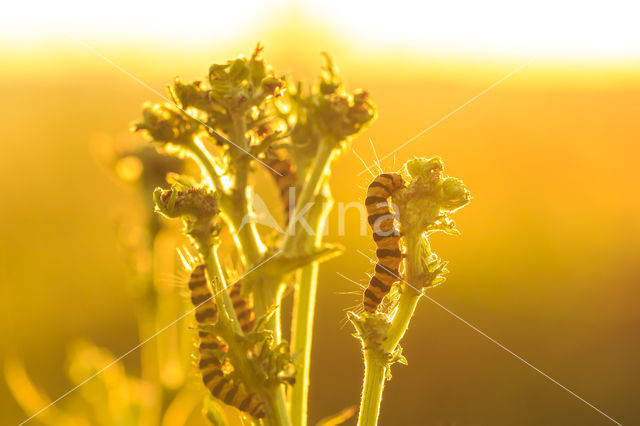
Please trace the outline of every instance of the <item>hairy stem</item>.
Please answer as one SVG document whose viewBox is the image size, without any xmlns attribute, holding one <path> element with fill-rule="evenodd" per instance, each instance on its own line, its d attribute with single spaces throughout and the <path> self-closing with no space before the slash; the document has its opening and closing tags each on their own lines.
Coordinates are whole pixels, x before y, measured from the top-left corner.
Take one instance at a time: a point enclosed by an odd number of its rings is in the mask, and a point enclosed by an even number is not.
<svg viewBox="0 0 640 426">
<path fill-rule="evenodd" d="M 385 378 L 385 373 L 390 364 L 387 358 L 396 351 L 400 341 L 406 332 L 418 301 L 422 293 L 406 284 L 422 287 L 425 283 L 417 283 L 418 272 L 414 266 L 414 258 L 419 255 L 415 249 L 422 234 L 408 230 L 405 234 L 407 248 L 406 265 L 406 282 L 401 284 L 401 292 L 398 303 L 385 338 L 379 348 L 365 349 L 365 376 L 360 410 L 359 425 L 377 425 L 379 410 Z"/>
<path fill-rule="evenodd" d="M 399 298 L 397 309 L 388 332 L 387 338 L 383 344 L 383 349 L 388 352 L 394 351 L 407 330 L 416 306 L 421 294 L 412 289 L 405 288 L 405 290 Z"/>
<path fill-rule="evenodd" d="M 393 352 L 406 332 L 418 301 L 423 294 L 416 289 L 424 287 L 427 283 L 421 282 L 424 276 L 423 271 L 416 266 L 418 256 L 424 256 L 426 253 L 420 253 L 418 249 L 419 243 L 422 238 L 422 233 L 408 229 L 404 231 L 407 249 L 406 260 L 406 279 L 401 284 L 401 293 L 399 298 L 397 307 L 392 320 L 391 325 L 387 333 L 387 338 L 383 344 L 383 350 L 389 353 Z"/>
<path fill-rule="evenodd" d="M 365 350 L 365 375 L 358 422 L 358 426 L 373 426 L 377 424 L 385 379 L 385 375 L 387 366 L 387 361 L 381 358 L 381 354 L 375 349 Z"/>
</svg>

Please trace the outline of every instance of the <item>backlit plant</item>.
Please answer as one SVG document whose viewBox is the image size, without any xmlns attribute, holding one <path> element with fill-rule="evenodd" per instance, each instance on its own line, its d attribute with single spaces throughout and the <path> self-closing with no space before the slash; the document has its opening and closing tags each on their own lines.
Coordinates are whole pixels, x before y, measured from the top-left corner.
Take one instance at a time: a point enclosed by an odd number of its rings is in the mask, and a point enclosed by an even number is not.
<svg viewBox="0 0 640 426">
<path fill-rule="evenodd" d="M 208 392 L 204 404 L 204 416 L 214 424 L 306 425 L 312 335 L 319 264 L 341 252 L 339 247 L 322 242 L 322 232 L 332 205 L 329 177 L 332 163 L 349 148 L 351 140 L 373 123 L 377 112 L 366 90 L 347 91 L 329 55 L 318 80 L 309 87 L 278 74 L 264 63 L 259 45 L 248 58 L 241 57 L 210 67 L 206 80 L 186 83 L 177 78 L 169 88 L 168 102 L 145 105 L 134 130 L 145 135 L 160 154 L 177 159 L 170 163 L 141 147 L 114 155 L 116 160 L 133 162 L 144 171 L 137 174 L 144 197 L 151 197 L 152 185 L 155 211 L 168 220 L 149 219 L 147 251 L 158 259 L 158 245 L 152 242 L 175 221 L 179 221 L 191 247 L 181 249 L 190 277 L 184 284 L 189 290 L 194 329 L 187 330 L 198 343 L 187 345 L 187 356 L 172 345 L 172 358 L 158 344 L 152 352 L 143 352 L 142 363 L 150 373 L 137 378 L 118 370 L 118 383 L 132 393 L 151 388 L 151 404 L 137 396 L 121 414 L 127 424 L 179 421 L 178 412 L 193 409 L 193 395 L 184 390 L 187 377 L 199 374 Z M 402 173 L 381 174 L 370 184 L 365 201 L 378 257 L 369 285 L 363 292 L 363 310 L 348 314 L 364 347 L 365 377 L 359 420 L 359 425 L 377 424 L 383 385 L 394 362 L 406 362 L 399 346 L 423 289 L 443 282 L 446 264 L 431 251 L 427 237 L 434 232 L 458 233 L 449 215 L 469 202 L 470 195 L 460 180 L 444 176 L 440 158 L 409 160 Z M 279 234 L 260 232 L 257 226 L 252 175 L 261 167 L 273 176 L 285 214 Z M 158 290 L 150 269 L 145 271 L 150 280 L 143 293 L 147 308 L 140 321 L 154 323 L 171 302 Z M 294 302 L 289 343 L 283 339 L 280 304 L 287 290 L 292 290 Z M 75 359 L 72 375 L 97 369 L 96 365 Z M 96 348 L 84 345 L 83 353 L 98 353 L 94 358 L 109 358 Z M 350 415 L 345 412 L 326 421 L 335 425 Z M 107 387 L 105 399 L 113 398 L 115 390 Z M 184 367 L 195 359 L 195 369 Z"/>
</svg>

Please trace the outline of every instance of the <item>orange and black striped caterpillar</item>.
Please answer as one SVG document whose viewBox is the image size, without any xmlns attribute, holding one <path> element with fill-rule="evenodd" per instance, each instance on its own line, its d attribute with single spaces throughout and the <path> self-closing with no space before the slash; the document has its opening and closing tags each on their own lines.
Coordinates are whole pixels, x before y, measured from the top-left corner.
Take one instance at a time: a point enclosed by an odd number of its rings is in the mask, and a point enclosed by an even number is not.
<svg viewBox="0 0 640 426">
<path fill-rule="evenodd" d="M 290 188 L 296 188 L 297 176 L 294 166 L 289 158 L 278 154 L 275 150 L 269 149 L 266 153 L 265 160 L 265 164 L 270 167 L 270 172 L 274 179 L 279 192 L 280 197 L 284 205 L 285 224 L 289 223 L 291 210 L 295 208 L 290 196 Z"/>
<path fill-rule="evenodd" d="M 249 299 L 242 297 L 241 293 L 242 285 L 241 281 L 237 280 L 229 289 L 229 295 L 238 320 L 243 332 L 247 333 L 254 328 L 255 316 L 252 303 Z"/>
<path fill-rule="evenodd" d="M 394 226 L 394 216 L 390 209 L 388 200 L 395 191 L 404 187 L 404 180 L 398 173 L 384 173 L 377 176 L 369 185 L 365 201 L 368 217 L 368 222 L 373 231 L 373 238 L 377 246 L 376 254 L 377 260 L 374 274 L 371 278 L 369 284 L 364 293 L 363 300 L 364 311 L 375 312 L 385 296 L 389 293 L 393 284 L 399 280 L 399 273 L 398 269 L 403 257 L 400 247 L 401 234 Z"/>
<path fill-rule="evenodd" d="M 198 347 L 199 355 L 199 362 L 198 366 L 202 375 L 202 380 L 212 396 L 257 418 L 261 418 L 265 416 L 263 404 L 255 393 L 249 393 L 244 385 L 225 374 L 223 367 L 225 363 L 224 356 L 228 348 L 225 342 L 212 333 L 200 330 L 199 332 L 200 342 Z M 212 293 L 207 282 L 205 265 L 201 264 L 194 268 L 188 284 L 191 292 L 191 300 L 195 308 L 195 316 L 198 324 L 215 324 L 218 314 Z M 238 287 L 237 297 L 241 298 Z M 247 312 L 246 308 L 241 312 Z M 251 311 L 251 318 L 253 315 L 252 308 Z"/>
</svg>

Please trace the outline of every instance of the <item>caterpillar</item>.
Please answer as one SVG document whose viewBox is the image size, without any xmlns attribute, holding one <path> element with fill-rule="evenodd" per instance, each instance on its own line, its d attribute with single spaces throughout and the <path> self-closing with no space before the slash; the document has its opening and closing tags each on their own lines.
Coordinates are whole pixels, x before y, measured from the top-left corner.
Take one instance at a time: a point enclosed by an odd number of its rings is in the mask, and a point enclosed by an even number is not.
<svg viewBox="0 0 640 426">
<path fill-rule="evenodd" d="M 255 320 L 255 316 L 252 304 L 249 299 L 247 299 L 241 296 L 241 291 L 242 285 L 241 281 L 236 281 L 230 288 L 229 295 L 235 312 L 243 332 L 247 333 L 253 329 Z"/>
<path fill-rule="evenodd" d="M 199 335 L 200 341 L 198 346 L 199 358 L 198 366 L 205 386 L 210 392 L 212 396 L 257 418 L 261 418 L 265 416 L 263 405 L 255 393 L 249 393 L 244 385 L 227 376 L 224 371 L 224 354 L 229 350 L 225 342 L 212 333 L 200 330 Z M 199 264 L 192 272 L 189 282 L 189 286 L 191 294 L 191 300 L 195 307 L 196 319 L 199 324 L 214 324 L 217 320 L 217 309 L 207 282 L 205 264 Z"/>
<path fill-rule="evenodd" d="M 297 176 L 295 168 L 290 159 L 278 154 L 275 150 L 269 149 L 266 153 L 265 160 L 265 164 L 271 168 L 270 172 L 274 180 L 279 191 L 280 197 L 284 205 L 285 224 L 289 224 L 290 212 L 295 206 L 290 197 L 290 188 L 296 188 Z"/>
<path fill-rule="evenodd" d="M 197 322 L 203 324 L 213 324 L 217 321 L 218 315 L 217 308 L 211 292 L 207 284 L 206 272 L 206 268 L 204 264 L 200 264 L 193 269 L 188 284 L 190 291 L 191 301 L 195 308 L 195 314 Z"/>
<path fill-rule="evenodd" d="M 399 280 L 399 274 L 398 269 L 403 257 L 400 247 L 401 233 L 395 228 L 393 215 L 389 207 L 388 199 L 397 190 L 405 186 L 403 178 L 398 173 L 383 173 L 374 178 L 368 187 L 365 201 L 368 217 L 368 222 L 373 231 L 373 239 L 377 246 L 376 254 L 377 258 L 374 275 L 372 276 L 363 296 L 363 302 L 364 310 L 368 312 L 375 312 L 383 299 L 389 292 L 393 284 Z"/>
</svg>

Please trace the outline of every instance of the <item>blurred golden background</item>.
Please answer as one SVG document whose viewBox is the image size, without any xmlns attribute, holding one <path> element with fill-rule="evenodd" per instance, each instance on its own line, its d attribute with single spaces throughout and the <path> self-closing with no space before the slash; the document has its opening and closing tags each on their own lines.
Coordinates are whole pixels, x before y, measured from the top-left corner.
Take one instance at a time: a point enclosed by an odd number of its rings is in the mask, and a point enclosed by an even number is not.
<svg viewBox="0 0 640 426">
<path fill-rule="evenodd" d="M 395 170 L 412 156 L 442 156 L 447 173 L 463 179 L 475 198 L 457 217 L 461 237 L 435 236 L 431 246 L 451 264 L 448 282 L 428 293 L 437 301 L 623 424 L 640 421 L 637 399 L 640 389 L 639 352 L 640 215 L 638 159 L 640 154 L 640 60 L 637 51 L 613 57 L 584 55 L 569 59 L 561 53 L 541 55 L 514 74 L 382 162 L 383 170 Z M 4 34 L 1 48 L 0 91 L 2 193 L 0 253 L 0 358 L 22 359 L 33 382 L 54 399 L 72 387 L 65 374 L 68 346 L 79 338 L 90 340 L 120 356 L 138 343 L 137 310 L 117 229 L 118 222 L 144 213 L 136 193 L 118 182 L 99 164 L 94 151 L 97 141 L 127 137 L 128 124 L 138 119 L 144 100 L 160 101 L 159 96 L 79 43 L 62 35 L 16 39 Z M 385 43 L 334 27 L 348 22 L 319 16 L 311 9 L 283 14 L 265 9 L 234 29 L 228 22 L 217 39 L 196 36 L 207 33 L 206 27 L 193 30 L 193 40 L 161 36 L 163 22 L 157 22 L 158 40 L 128 37 L 126 32 L 107 37 L 73 35 L 159 92 L 178 74 L 186 81 L 203 77 L 210 64 L 251 52 L 258 39 L 265 47 L 265 57 L 278 71 L 311 81 L 317 75 L 323 49 L 332 52 L 350 88 L 368 88 L 379 109 L 379 119 L 352 146 L 369 164 L 375 160 L 368 138 L 382 157 L 528 61 L 531 52 L 485 53 L 470 48 L 466 53 L 415 45 L 400 38 Z M 396 366 L 383 398 L 381 425 L 473 425 L 608 424 L 609 420 L 426 299 L 420 305 L 402 345 L 410 365 Z M 374 255 L 371 237 L 358 235 L 357 214 L 348 217 L 346 236 L 337 235 L 335 210 L 327 239 L 347 247 L 344 255 L 322 266 L 311 376 L 310 423 L 358 402 L 362 376 L 361 351 L 349 325 L 344 325 L 345 310 L 358 304 L 357 286 L 335 272 L 364 284 L 373 267 L 357 250 Z M 332 183 L 336 202 L 361 201 L 370 176 L 353 152 L 344 154 L 333 167 Z M 3 377 L 0 381 L 0 415 L 3 424 L 16 424 L 27 418 L 11 396 Z M 183 290 L 168 277 L 165 291 L 177 300 L 185 299 Z M 139 352 L 134 352 L 120 362 L 131 372 L 139 370 Z M 185 320 L 174 327 L 188 327 Z"/>
</svg>

